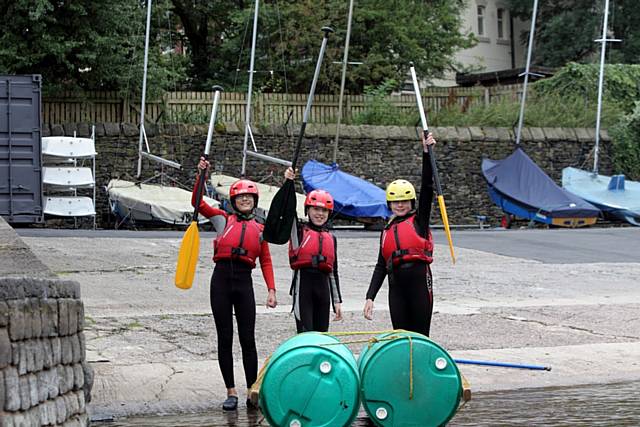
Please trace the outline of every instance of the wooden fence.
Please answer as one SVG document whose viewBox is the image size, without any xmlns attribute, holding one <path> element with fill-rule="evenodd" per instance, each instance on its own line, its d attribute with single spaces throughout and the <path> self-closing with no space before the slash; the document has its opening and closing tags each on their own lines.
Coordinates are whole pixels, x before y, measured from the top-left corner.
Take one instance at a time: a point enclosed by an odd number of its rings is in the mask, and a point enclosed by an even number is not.
<svg viewBox="0 0 640 427">
<path fill-rule="evenodd" d="M 93 92 L 67 92 L 45 97 L 42 103 L 44 123 L 65 123 L 86 122 L 90 123 L 111 122 L 139 123 L 140 111 L 140 100 L 124 98 L 116 92 L 102 91 Z M 151 123 L 166 122 L 208 123 L 212 100 L 212 92 L 168 92 L 159 100 L 148 101 L 145 110 L 146 121 Z M 436 112 L 447 106 L 457 105 L 461 108 L 490 103 L 506 99 L 518 100 L 523 86 L 517 84 L 483 88 L 479 87 L 427 88 L 422 93 L 424 106 L 430 112 Z M 262 93 L 253 95 L 252 122 L 277 124 L 302 122 L 308 94 L 290 94 Z M 222 92 L 218 118 L 223 121 L 243 122 L 245 118 L 246 100 L 246 93 Z M 337 121 L 339 95 L 315 95 L 308 122 L 323 123 L 332 123 Z M 369 100 L 366 95 L 346 95 L 343 102 L 343 122 L 347 122 L 364 111 Z M 387 99 L 390 103 L 405 112 L 414 112 L 416 107 L 415 96 L 411 94 L 390 95 Z"/>
</svg>

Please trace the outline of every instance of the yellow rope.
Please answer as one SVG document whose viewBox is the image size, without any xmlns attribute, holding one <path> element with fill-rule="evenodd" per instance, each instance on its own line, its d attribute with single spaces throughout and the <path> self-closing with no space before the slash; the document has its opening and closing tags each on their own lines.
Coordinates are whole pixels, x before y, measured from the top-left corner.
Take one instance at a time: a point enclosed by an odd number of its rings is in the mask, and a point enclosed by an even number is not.
<svg viewBox="0 0 640 427">
<path fill-rule="evenodd" d="M 326 346 L 352 344 L 363 343 L 368 343 L 369 349 L 374 344 L 385 341 L 391 341 L 399 339 L 408 339 L 409 343 L 409 365 L 410 370 L 409 387 L 409 400 L 413 399 L 414 382 L 413 379 L 413 344 L 411 336 L 403 335 L 390 335 L 384 338 L 372 337 L 362 340 L 356 340 L 340 341 L 333 343 L 320 344 L 319 346 Z M 394 330 L 372 331 L 360 331 L 326 332 L 322 332 L 323 335 L 336 336 L 378 335 L 390 333 L 402 333 L 407 331 L 399 329 Z M 251 387 L 251 392 L 259 392 L 271 355 L 266 360 L 259 373 L 255 383 Z"/>
<path fill-rule="evenodd" d="M 413 356 L 412 337 L 408 335 L 409 343 L 409 348 L 410 370 L 410 383 L 409 400 L 413 400 Z"/>
<path fill-rule="evenodd" d="M 368 343 L 369 349 L 373 344 L 384 341 L 390 341 L 398 339 L 408 339 L 409 343 L 409 365 L 410 370 L 409 375 L 410 375 L 409 382 L 409 400 L 413 399 L 414 384 L 413 365 L 413 343 L 411 335 L 390 335 L 383 338 L 372 337 L 365 340 L 356 340 L 340 341 L 335 343 L 321 344 L 321 346 L 341 345 L 359 343 Z M 321 333 L 325 335 L 336 336 L 370 335 L 379 335 L 387 333 L 398 333 L 407 332 L 404 330 L 387 330 L 383 331 L 353 331 L 335 332 L 331 333 L 327 332 Z"/>
</svg>

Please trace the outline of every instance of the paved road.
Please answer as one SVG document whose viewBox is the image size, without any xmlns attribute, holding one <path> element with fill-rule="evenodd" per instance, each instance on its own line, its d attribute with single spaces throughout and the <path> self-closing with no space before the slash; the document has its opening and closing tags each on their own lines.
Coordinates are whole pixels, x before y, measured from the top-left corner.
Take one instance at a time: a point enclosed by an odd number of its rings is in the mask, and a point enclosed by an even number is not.
<svg viewBox="0 0 640 427">
<path fill-rule="evenodd" d="M 452 230 L 454 246 L 483 251 L 501 255 L 529 259 L 552 264 L 595 263 L 603 262 L 612 263 L 640 262 L 640 228 L 621 227 L 617 228 L 505 230 L 501 229 L 467 230 Z M 16 230 L 21 237 L 72 237 L 146 239 L 181 238 L 183 231 L 81 230 L 25 228 Z M 344 230 L 337 230 L 335 233 L 339 240 L 346 239 L 379 238 L 379 232 Z M 443 230 L 434 230 L 433 234 L 436 243 L 446 245 L 446 238 Z M 201 231 L 200 236 L 206 241 L 215 237 L 215 233 Z"/>
</svg>

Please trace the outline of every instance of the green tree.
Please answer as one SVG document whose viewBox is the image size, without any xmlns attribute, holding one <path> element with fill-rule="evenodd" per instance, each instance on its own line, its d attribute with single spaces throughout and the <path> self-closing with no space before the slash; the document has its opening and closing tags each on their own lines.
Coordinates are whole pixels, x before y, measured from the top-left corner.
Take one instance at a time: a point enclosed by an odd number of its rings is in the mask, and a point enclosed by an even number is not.
<svg viewBox="0 0 640 427">
<path fill-rule="evenodd" d="M 246 7 L 251 7 L 252 2 L 240 0 L 171 0 L 173 12 L 179 17 L 187 43 L 190 60 L 189 74 L 192 80 L 192 87 L 200 89 L 208 89 L 213 84 L 223 84 L 228 83 L 228 75 L 233 69 L 229 60 L 223 53 L 223 46 L 229 38 L 237 37 L 237 29 L 232 19 L 234 13 L 242 10 Z"/>
<path fill-rule="evenodd" d="M 144 37 L 146 16 L 145 2 L 132 2 L 128 0 L 104 0 L 100 2 L 85 0 L 66 2 L 50 0 L 14 0 L 1 2 L 6 13 L 0 40 L 0 72 L 10 74 L 43 74 L 44 91 L 55 91 L 60 89 L 117 90 L 128 93 L 139 92 L 143 70 Z M 173 65 L 171 59 L 161 52 L 161 35 L 156 25 L 152 35 L 149 64 L 149 88 L 153 92 L 173 84 L 173 79 L 184 79 L 184 73 L 178 57 Z M 166 8 L 158 7 L 154 14 L 154 24 L 164 17 Z"/>
<path fill-rule="evenodd" d="M 461 15 L 465 0 L 430 0 L 414 1 L 358 0 L 355 5 L 350 46 L 350 60 L 363 62 L 349 68 L 347 87 L 351 93 L 361 93 L 366 85 L 378 85 L 393 78 L 401 83 L 406 77 L 410 61 L 414 61 L 418 73 L 424 77 L 437 76 L 453 64 L 452 54 L 457 50 L 471 45 L 471 38 L 460 34 Z M 319 28 L 330 25 L 337 32 L 330 39 L 317 89 L 318 93 L 335 93 L 339 84 L 341 67 L 334 63 L 342 60 L 347 24 L 348 0 L 272 0 L 261 2 L 256 57 L 256 70 L 274 73 L 257 73 L 255 87 L 273 91 L 307 92 L 313 74 L 322 35 Z M 237 87 L 239 82 L 246 82 L 252 29 L 253 1 L 218 0 L 199 3 L 185 0 L 172 0 L 176 12 L 181 18 L 192 50 L 193 76 L 195 84 L 227 83 Z M 203 46 L 208 39 L 207 49 Z"/>
<path fill-rule="evenodd" d="M 604 8 L 604 0 L 560 0 L 556 1 L 539 1 L 538 14 L 536 22 L 534 54 L 534 62 L 539 65 L 554 67 L 560 67 L 571 61 L 580 62 L 593 62 L 599 60 L 597 54 L 601 48 L 600 44 L 593 41 L 601 37 Z M 638 63 L 640 59 L 640 11 L 637 0 L 616 0 L 610 2 L 609 27 L 615 37 L 623 39 L 622 43 L 611 43 L 607 45 L 608 53 L 607 62 Z M 508 0 L 512 15 L 526 21 L 531 19 L 533 0 Z M 521 35 L 523 41 L 528 41 L 528 30 Z"/>
</svg>

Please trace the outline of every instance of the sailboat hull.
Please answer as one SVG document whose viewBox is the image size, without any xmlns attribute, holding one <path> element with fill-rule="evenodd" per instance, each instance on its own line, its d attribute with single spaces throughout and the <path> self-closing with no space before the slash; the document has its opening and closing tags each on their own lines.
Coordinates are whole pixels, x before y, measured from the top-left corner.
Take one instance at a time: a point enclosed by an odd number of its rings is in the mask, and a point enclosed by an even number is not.
<svg viewBox="0 0 640 427">
<path fill-rule="evenodd" d="M 167 225 L 186 226 L 192 223 L 194 209 L 191 204 L 191 192 L 175 187 L 146 184 L 139 184 L 123 180 L 114 179 L 109 182 L 107 189 L 111 211 L 122 222 L 131 222 L 136 224 L 153 225 Z M 208 197 L 204 197 L 205 201 L 212 206 L 217 207 L 220 203 Z M 203 224 L 209 222 L 208 218 L 198 217 L 198 223 Z"/>
<path fill-rule="evenodd" d="M 256 215 L 263 220 L 266 219 L 270 205 L 275 195 L 280 187 L 261 183 L 256 183 L 259 191 L 259 199 L 256 211 Z M 210 177 L 210 182 L 219 199 L 225 202 L 229 202 L 229 191 L 231 184 L 240 178 L 219 174 L 215 174 Z M 298 217 L 301 218 L 305 217 L 304 206 L 305 196 L 296 192 L 296 209 Z"/>
<path fill-rule="evenodd" d="M 600 215 L 600 210 L 586 201 L 557 186 L 553 180 L 527 156 L 523 149 L 519 148 L 506 158 L 501 160 L 484 159 L 482 163 L 482 171 L 488 185 L 489 195 L 492 201 L 505 212 L 523 219 L 532 220 L 540 223 L 564 227 L 580 227 L 594 224 Z"/>
<path fill-rule="evenodd" d="M 373 223 L 377 220 L 390 217 L 391 213 L 387 205 L 385 191 L 370 182 L 341 171 L 336 164 L 327 165 L 314 160 L 310 160 L 303 166 L 301 174 L 305 191 L 309 192 L 313 190 L 320 189 L 328 191 L 334 199 L 335 207 L 334 214 L 367 223 Z"/>
<path fill-rule="evenodd" d="M 613 177 L 601 175 L 575 168 L 568 167 L 563 169 L 562 180 L 563 188 L 579 197 L 600 208 L 607 217 L 628 222 L 633 225 L 640 226 L 640 183 L 632 181 L 623 181 L 622 187 L 612 185 L 612 179 L 620 181 L 619 176 Z"/>
</svg>

